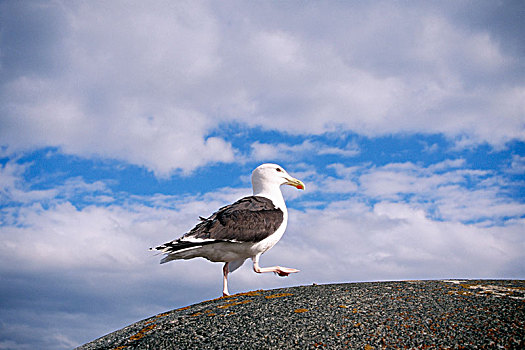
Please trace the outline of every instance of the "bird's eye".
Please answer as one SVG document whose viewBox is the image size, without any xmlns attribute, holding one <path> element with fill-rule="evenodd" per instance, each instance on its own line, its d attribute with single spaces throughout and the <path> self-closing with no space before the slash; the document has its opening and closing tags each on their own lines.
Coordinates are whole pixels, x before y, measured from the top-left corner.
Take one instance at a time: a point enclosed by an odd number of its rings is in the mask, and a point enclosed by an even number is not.
<svg viewBox="0 0 525 350">
<path fill-rule="evenodd" d="M 280 168 L 276 168 L 277 173 L 278 172 L 282 172 L 282 169 Z"/>
</svg>

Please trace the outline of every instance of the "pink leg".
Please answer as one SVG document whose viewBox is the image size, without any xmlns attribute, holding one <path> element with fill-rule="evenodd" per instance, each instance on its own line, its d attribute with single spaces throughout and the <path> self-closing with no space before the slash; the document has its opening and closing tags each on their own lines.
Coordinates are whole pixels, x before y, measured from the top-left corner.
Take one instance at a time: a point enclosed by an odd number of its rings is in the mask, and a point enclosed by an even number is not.
<svg viewBox="0 0 525 350">
<path fill-rule="evenodd" d="M 296 269 L 284 267 L 276 266 L 263 268 L 259 266 L 258 261 L 258 257 L 256 257 L 253 261 L 253 268 L 256 273 L 260 273 L 273 272 L 277 274 L 282 277 L 287 276 L 291 273 L 295 273 L 301 271 Z"/>
<path fill-rule="evenodd" d="M 228 285 L 227 276 L 229 272 L 229 268 L 228 267 L 229 263 L 227 262 L 226 262 L 223 268 L 223 296 L 229 296 Z"/>
</svg>

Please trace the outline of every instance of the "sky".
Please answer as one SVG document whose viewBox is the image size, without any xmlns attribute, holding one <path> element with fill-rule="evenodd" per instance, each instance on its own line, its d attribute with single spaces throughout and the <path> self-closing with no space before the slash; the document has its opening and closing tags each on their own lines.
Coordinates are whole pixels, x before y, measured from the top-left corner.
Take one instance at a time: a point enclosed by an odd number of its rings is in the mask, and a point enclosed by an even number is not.
<svg viewBox="0 0 525 350">
<path fill-rule="evenodd" d="M 284 265 L 302 270 L 285 278 L 254 274 L 248 262 L 229 277 L 231 293 L 319 283 L 444 278 L 525 278 L 525 4 L 521 1 L 109 1 L 0 1 L 0 290 L 0 349 L 70 349 L 151 315 L 221 296 L 222 264 L 196 259 L 159 265 L 160 258 L 147 249 L 179 237 L 219 207 L 251 194 L 250 173 L 264 162 L 277 163 L 306 184 L 306 191 L 283 187 L 289 210 L 288 230 L 280 242 L 261 257 L 261 266 Z"/>
</svg>

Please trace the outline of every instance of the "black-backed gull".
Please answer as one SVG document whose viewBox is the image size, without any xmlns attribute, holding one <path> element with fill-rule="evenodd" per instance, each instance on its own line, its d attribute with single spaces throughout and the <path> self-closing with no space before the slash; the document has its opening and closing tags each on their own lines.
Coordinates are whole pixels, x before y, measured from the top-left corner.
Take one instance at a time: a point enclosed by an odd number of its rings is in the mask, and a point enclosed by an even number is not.
<svg viewBox="0 0 525 350">
<path fill-rule="evenodd" d="M 266 267 L 259 267 L 259 259 L 262 254 L 274 246 L 280 239 L 284 233 L 287 225 L 288 213 L 280 188 L 281 185 L 290 185 L 304 190 L 305 186 L 301 181 L 290 176 L 281 166 L 274 164 L 262 164 L 252 172 L 252 179 L 253 195 L 241 199 L 232 204 L 223 207 L 209 217 L 203 219 L 190 231 L 180 238 L 154 248 L 167 255 L 161 260 L 161 264 L 174 260 L 202 257 L 214 262 L 224 262 L 223 273 L 223 296 L 229 295 L 227 275 L 240 267 L 247 258 L 252 258 L 254 271 L 258 273 L 273 272 L 281 276 L 287 276 L 300 270 L 280 266 Z"/>
</svg>

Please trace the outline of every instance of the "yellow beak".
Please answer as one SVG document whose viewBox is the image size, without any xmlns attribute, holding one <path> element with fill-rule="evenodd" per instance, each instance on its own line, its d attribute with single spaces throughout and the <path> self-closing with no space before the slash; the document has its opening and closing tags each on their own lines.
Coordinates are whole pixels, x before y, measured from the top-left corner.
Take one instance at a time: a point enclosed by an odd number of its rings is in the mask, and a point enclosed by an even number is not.
<svg viewBox="0 0 525 350">
<path fill-rule="evenodd" d="M 285 179 L 288 181 L 284 184 L 289 185 L 295 187 L 298 189 L 303 190 L 305 190 L 305 186 L 303 182 L 299 180 L 294 178 L 289 178 L 291 179 Z"/>
</svg>

